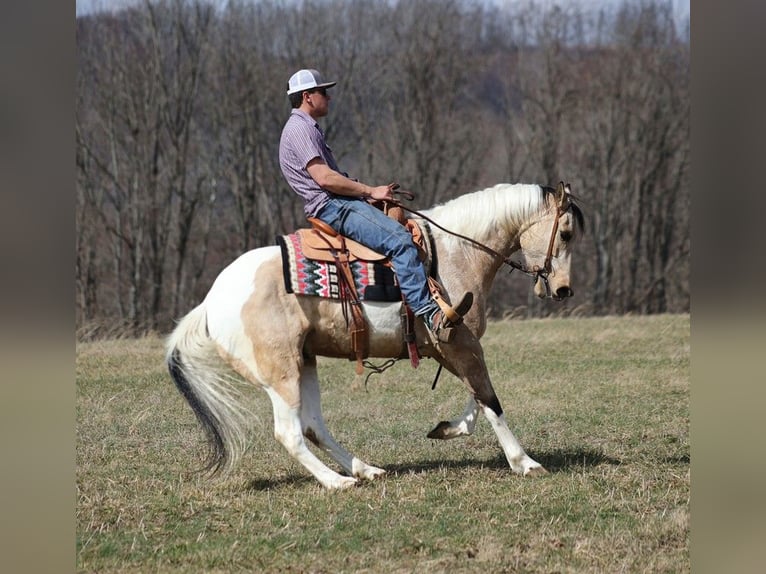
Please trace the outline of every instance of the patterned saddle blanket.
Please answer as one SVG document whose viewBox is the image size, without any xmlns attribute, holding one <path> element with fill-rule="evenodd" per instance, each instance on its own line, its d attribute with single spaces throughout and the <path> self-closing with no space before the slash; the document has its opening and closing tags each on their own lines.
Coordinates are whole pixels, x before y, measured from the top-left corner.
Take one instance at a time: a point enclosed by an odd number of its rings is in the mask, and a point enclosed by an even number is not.
<svg viewBox="0 0 766 574">
<path fill-rule="evenodd" d="M 341 299 L 339 273 L 335 262 L 319 261 L 308 258 L 305 253 L 301 233 L 277 236 L 277 244 L 281 247 L 285 288 L 290 293 L 336 299 Z M 357 259 L 349 262 L 357 292 L 361 300 L 389 302 L 401 301 L 401 294 L 393 270 L 382 263 Z"/>
</svg>

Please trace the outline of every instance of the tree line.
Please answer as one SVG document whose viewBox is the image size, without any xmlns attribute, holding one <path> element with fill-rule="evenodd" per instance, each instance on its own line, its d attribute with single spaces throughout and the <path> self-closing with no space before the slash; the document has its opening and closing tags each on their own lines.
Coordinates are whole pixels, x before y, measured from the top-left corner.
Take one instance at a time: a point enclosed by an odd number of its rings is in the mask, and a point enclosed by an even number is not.
<svg viewBox="0 0 766 574">
<path fill-rule="evenodd" d="M 420 209 L 499 182 L 570 183 L 587 216 L 587 234 L 573 261 L 575 296 L 563 305 L 533 299 L 529 282 L 513 274 L 500 274 L 492 296 L 493 316 L 542 316 L 552 313 L 594 314 L 688 312 L 690 307 L 689 41 L 674 19 L 671 2 L 629 2 L 610 11 L 517 4 L 502 5 L 462 0 L 307 0 L 296 2 L 233 0 L 221 6 L 198 0 L 146 1 L 137 7 L 80 17 L 76 21 L 76 319 L 79 337 L 164 330 L 201 299 L 222 267 L 245 250 L 274 243 L 275 237 L 305 225 L 301 204 L 283 180 L 278 163 L 278 140 L 289 111 L 286 80 L 299 67 L 314 67 L 338 82 L 324 129 L 342 168 L 361 180 L 380 185 L 394 180 L 418 196 L 411 206 Z"/>
</svg>

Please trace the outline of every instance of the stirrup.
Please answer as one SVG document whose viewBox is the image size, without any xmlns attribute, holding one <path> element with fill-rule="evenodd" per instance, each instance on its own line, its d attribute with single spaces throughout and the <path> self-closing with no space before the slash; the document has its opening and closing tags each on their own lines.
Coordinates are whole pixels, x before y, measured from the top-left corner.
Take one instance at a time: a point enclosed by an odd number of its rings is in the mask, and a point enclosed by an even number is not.
<svg viewBox="0 0 766 574">
<path fill-rule="evenodd" d="M 472 292 L 467 292 L 455 307 L 451 307 L 444 302 L 441 298 L 436 298 L 440 308 L 435 313 L 429 329 L 426 321 L 427 330 L 432 333 L 436 340 L 443 343 L 450 343 L 454 337 L 455 333 L 455 328 L 463 322 L 463 317 L 471 308 L 473 301 L 473 296 Z"/>
<path fill-rule="evenodd" d="M 445 323 L 444 327 L 456 326 L 462 323 L 464 315 L 469 311 L 473 303 L 473 293 L 469 291 L 465 293 L 459 303 L 453 307 L 448 304 L 439 296 L 435 294 L 434 298 L 444 315 L 444 317 L 449 324 Z"/>
</svg>

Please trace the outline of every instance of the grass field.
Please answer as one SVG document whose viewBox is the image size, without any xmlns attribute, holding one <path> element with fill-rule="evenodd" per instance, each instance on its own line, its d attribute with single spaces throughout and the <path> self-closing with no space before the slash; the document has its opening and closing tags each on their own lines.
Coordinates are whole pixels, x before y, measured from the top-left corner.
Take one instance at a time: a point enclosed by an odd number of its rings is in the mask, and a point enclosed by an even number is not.
<svg viewBox="0 0 766 574">
<path fill-rule="evenodd" d="M 690 317 L 670 316 L 550 319 L 491 323 L 484 340 L 488 366 L 510 426 L 528 452 L 552 473 L 533 480 L 512 474 L 489 424 L 481 418 L 473 436 L 450 441 L 432 441 L 424 436 L 436 422 L 461 414 L 467 395 L 460 382 L 445 373 L 434 391 L 430 389 L 436 363 L 427 360 L 415 371 L 404 361 L 363 385 L 353 385 L 353 362 L 319 361 L 327 425 L 341 443 L 365 461 L 389 470 L 385 479 L 340 492 L 327 492 L 273 439 L 270 402 L 259 390 L 252 448 L 229 477 L 212 481 L 197 473 L 205 451 L 201 429 L 165 371 L 162 340 L 155 338 L 95 342 L 77 345 L 77 569 L 81 572 L 640 572 L 689 572 L 689 468 Z"/>
</svg>

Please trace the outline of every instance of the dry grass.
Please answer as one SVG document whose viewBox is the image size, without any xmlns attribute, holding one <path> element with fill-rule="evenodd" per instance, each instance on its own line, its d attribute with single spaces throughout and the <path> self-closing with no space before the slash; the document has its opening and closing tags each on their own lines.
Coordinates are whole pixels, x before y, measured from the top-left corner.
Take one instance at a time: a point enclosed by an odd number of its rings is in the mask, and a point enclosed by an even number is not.
<svg viewBox="0 0 766 574">
<path fill-rule="evenodd" d="M 689 572 L 689 315 L 620 318 L 558 319 L 492 323 L 485 338 L 486 356 L 497 392 L 513 429 L 529 453 L 552 471 L 545 479 L 525 479 L 511 474 L 490 426 L 481 419 L 474 436 L 452 441 L 431 441 L 424 436 L 437 421 L 459 415 L 467 397 L 460 382 L 445 374 L 434 392 L 429 389 L 436 366 L 428 360 L 415 372 L 404 362 L 352 391 L 353 364 L 343 361 L 320 361 L 326 419 L 339 441 L 364 460 L 389 470 L 387 478 L 344 492 L 325 492 L 272 438 L 270 404 L 260 390 L 253 444 L 240 467 L 225 479 L 211 482 L 193 472 L 204 454 L 201 430 L 164 370 L 162 341 L 156 338 L 83 343 L 77 347 L 77 521 L 78 571 L 94 572 Z"/>
</svg>

